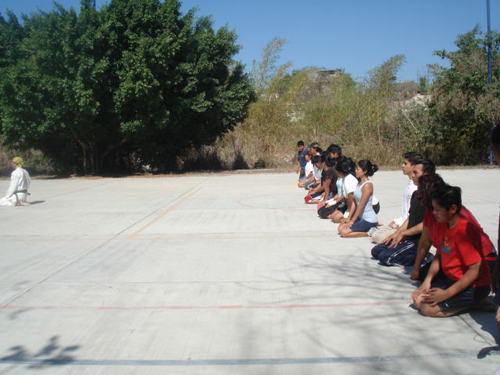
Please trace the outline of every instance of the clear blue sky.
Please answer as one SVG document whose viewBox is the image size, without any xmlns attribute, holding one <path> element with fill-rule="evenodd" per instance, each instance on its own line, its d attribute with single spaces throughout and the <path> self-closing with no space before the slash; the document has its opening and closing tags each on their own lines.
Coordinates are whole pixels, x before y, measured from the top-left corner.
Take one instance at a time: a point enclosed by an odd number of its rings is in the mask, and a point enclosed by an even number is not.
<svg viewBox="0 0 500 375">
<path fill-rule="evenodd" d="M 268 0 L 183 0 L 182 7 L 184 12 L 194 7 L 198 8 L 197 16 L 211 15 L 216 28 L 225 25 L 236 31 L 241 50 L 236 59 L 241 61 L 251 70 L 252 60 L 259 60 L 263 49 L 272 38 L 277 37 L 287 40 L 280 63 L 291 62 L 293 69 L 315 66 L 331 69 L 342 68 L 356 79 L 366 76 L 367 72 L 396 54 L 404 54 L 407 61 L 399 73 L 399 80 L 416 79 L 426 73 L 426 66 L 430 63 L 444 63 L 432 54 L 434 50 L 454 50 L 457 35 L 469 31 L 477 24 L 485 33 L 487 28 L 486 11 L 486 0 Z M 7 7 L 17 14 L 34 12 L 38 9 L 49 10 L 53 9 L 52 0 L 0 0 L 0 12 L 4 14 Z M 500 30 L 500 0 L 491 0 L 491 30 Z M 63 6 L 79 8 L 79 0 L 58 0 Z M 107 1 L 97 0 L 98 7 Z"/>
</svg>

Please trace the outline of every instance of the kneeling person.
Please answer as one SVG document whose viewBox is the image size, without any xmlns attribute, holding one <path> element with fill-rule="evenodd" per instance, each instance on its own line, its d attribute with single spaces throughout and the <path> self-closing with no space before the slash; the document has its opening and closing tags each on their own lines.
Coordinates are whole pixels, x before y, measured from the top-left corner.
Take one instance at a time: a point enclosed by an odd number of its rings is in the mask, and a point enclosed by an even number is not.
<svg viewBox="0 0 500 375">
<path fill-rule="evenodd" d="M 425 208 L 421 201 L 418 189 L 411 196 L 409 211 L 409 215 L 395 233 L 389 236 L 373 248 L 371 252 L 373 258 L 378 259 L 380 264 L 388 266 L 411 266 L 415 263 L 415 259 L 417 254 L 418 246 L 423 227 L 423 220 Z M 413 185 L 418 186 L 419 177 L 423 174 L 423 164 L 415 164 L 411 173 L 409 173 Z"/>
<path fill-rule="evenodd" d="M 28 172 L 24 168 L 24 160 L 20 157 L 14 157 L 12 160 L 12 166 L 14 170 L 11 175 L 11 179 L 10 184 L 5 196 L 0 199 L 0 206 L 8 207 L 19 206 L 25 206 L 29 205 L 27 198 L 29 194 L 28 189 L 30 185 L 30 177 Z"/>
<path fill-rule="evenodd" d="M 490 275 L 481 246 L 481 237 L 479 231 L 460 215 L 461 205 L 461 188 L 444 185 L 436 190 L 432 196 L 433 213 L 438 222 L 435 234 L 439 244 L 436 255 L 425 279 L 421 285 L 412 295 L 413 302 L 423 315 L 435 317 L 448 317 L 478 305 L 486 299 L 490 291 Z M 439 270 L 443 271 L 443 276 L 437 277 Z"/>
</svg>

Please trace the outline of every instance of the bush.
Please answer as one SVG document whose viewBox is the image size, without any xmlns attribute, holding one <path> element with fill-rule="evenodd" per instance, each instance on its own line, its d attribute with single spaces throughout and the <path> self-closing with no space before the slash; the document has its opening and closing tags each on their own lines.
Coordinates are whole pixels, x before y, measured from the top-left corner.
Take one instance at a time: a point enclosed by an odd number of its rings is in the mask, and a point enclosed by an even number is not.
<svg viewBox="0 0 500 375">
<path fill-rule="evenodd" d="M 39 150 L 32 149 L 24 150 L 13 148 L 9 148 L 0 142 L 0 174 L 2 175 L 9 176 L 12 171 L 11 161 L 13 157 L 18 156 L 23 157 L 25 164 L 25 169 L 29 171 L 30 175 L 52 175 L 60 173 L 55 166 L 54 161 L 47 157 Z"/>
</svg>

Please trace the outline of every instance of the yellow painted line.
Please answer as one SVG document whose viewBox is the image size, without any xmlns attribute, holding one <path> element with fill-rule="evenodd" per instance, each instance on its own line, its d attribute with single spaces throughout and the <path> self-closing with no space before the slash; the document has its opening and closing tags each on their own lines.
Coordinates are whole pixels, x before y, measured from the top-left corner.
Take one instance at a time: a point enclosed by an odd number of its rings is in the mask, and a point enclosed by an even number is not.
<svg viewBox="0 0 500 375">
<path fill-rule="evenodd" d="M 174 209 L 186 201 L 199 191 L 202 187 L 199 187 L 181 200 L 176 203 L 168 208 L 160 215 L 155 218 L 135 232 L 128 236 L 127 239 L 128 240 L 134 239 L 137 235 L 155 223 L 166 215 Z"/>
</svg>

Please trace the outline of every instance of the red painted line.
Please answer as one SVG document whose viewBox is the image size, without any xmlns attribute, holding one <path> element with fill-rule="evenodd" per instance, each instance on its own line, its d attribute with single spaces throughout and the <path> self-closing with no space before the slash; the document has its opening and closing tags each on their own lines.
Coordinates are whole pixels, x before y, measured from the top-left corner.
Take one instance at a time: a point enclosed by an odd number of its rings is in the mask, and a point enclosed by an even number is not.
<svg viewBox="0 0 500 375">
<path fill-rule="evenodd" d="M 401 305 L 410 304 L 410 301 L 396 301 L 392 302 L 377 302 L 355 303 L 320 304 L 302 304 L 280 305 L 231 305 L 209 306 L 122 306 L 32 306 L 8 305 L 0 306 L 0 310 L 120 310 L 118 311 L 128 310 L 209 310 L 266 309 L 295 309 L 324 308 L 351 307 Z"/>
</svg>

